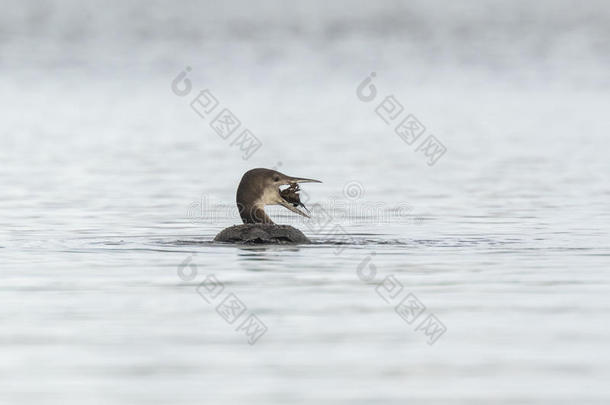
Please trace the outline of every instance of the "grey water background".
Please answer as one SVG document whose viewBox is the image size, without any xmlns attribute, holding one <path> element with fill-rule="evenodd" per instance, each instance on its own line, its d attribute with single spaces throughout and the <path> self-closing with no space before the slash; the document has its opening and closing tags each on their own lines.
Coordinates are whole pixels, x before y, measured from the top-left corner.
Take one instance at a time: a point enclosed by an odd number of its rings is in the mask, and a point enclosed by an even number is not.
<svg viewBox="0 0 610 405">
<path fill-rule="evenodd" d="M 610 402 L 609 196 L 610 7 L 606 1 L 451 1 L 159 2 L 2 1 L 0 17 L 0 404 L 382 403 L 470 404 L 479 403 L 601 404 Z M 346 246 L 327 230 L 318 232 L 286 210 L 267 210 L 277 222 L 295 224 L 315 241 L 309 246 L 223 247 L 210 243 L 218 231 L 239 221 L 231 207 L 241 174 L 252 167 L 275 167 L 286 174 L 321 179 L 323 184 L 304 185 L 312 203 L 320 203 L 353 238 Z M 187 65 L 194 91 L 207 88 L 264 143 L 248 161 L 188 107 L 191 98 L 173 95 L 170 84 Z M 377 270 L 376 283 L 392 274 L 448 328 L 435 344 L 406 322 L 355 273 L 368 257 Z M 379 100 L 391 93 L 447 147 L 447 153 L 432 167 L 373 112 Z M 254 346 L 196 293 L 197 285 L 212 273 L 269 327 Z M 367 104 L 356 98 L 356 86 L 373 71 L 379 99 Z M 190 257 L 198 275 L 188 283 L 178 277 L 177 267 Z"/>
</svg>

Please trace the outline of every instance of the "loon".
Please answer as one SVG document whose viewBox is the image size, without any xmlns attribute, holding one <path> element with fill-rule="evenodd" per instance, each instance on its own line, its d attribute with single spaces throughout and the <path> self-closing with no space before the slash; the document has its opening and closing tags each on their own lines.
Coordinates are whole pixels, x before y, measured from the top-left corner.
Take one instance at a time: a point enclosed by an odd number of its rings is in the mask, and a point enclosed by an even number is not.
<svg viewBox="0 0 610 405">
<path fill-rule="evenodd" d="M 310 243 L 309 239 L 299 230 L 289 225 L 276 225 L 263 210 L 266 205 L 280 205 L 300 215 L 309 218 L 308 214 L 302 211 L 298 207 L 306 208 L 301 202 L 298 194 L 300 190 L 298 184 L 311 182 L 320 183 L 322 181 L 306 178 L 292 177 L 271 169 L 258 168 L 247 171 L 243 176 L 236 192 L 236 201 L 240 216 L 244 224 L 230 227 L 223 230 L 213 240 L 217 242 L 250 243 Z M 279 188 L 286 185 L 290 187 L 283 190 Z"/>
</svg>

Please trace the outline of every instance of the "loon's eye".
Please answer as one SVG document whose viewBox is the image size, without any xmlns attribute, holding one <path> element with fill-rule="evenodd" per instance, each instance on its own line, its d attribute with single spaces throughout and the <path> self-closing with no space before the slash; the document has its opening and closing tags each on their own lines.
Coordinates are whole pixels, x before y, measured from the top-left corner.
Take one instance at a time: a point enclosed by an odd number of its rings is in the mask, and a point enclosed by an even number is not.
<svg viewBox="0 0 610 405">
<path fill-rule="evenodd" d="M 276 176 L 272 179 L 276 182 L 279 181 L 279 179 L 280 181 L 279 176 Z"/>
</svg>

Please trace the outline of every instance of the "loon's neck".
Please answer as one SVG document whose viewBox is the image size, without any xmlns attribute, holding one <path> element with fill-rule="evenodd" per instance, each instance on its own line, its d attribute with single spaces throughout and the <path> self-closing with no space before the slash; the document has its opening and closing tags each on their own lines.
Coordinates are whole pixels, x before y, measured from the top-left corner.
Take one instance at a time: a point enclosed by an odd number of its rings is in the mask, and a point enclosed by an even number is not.
<svg viewBox="0 0 610 405">
<path fill-rule="evenodd" d="M 270 224 L 274 223 L 267 215 L 264 210 L 265 205 L 268 199 L 266 195 L 264 185 L 260 176 L 248 176 L 249 171 L 242 178 L 238 187 L 236 195 L 236 202 L 242 221 L 247 224 L 257 223 Z"/>
<path fill-rule="evenodd" d="M 238 202 L 237 204 L 242 221 L 246 224 L 252 223 L 275 224 L 265 212 L 263 206 L 259 204 L 246 204 Z"/>
</svg>

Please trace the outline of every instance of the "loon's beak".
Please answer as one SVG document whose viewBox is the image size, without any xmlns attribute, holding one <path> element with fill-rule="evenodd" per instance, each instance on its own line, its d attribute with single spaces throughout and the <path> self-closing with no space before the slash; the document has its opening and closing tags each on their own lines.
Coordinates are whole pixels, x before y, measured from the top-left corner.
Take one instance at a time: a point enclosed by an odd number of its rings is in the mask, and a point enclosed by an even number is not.
<svg viewBox="0 0 610 405">
<path fill-rule="evenodd" d="M 310 216 L 306 213 L 302 211 L 296 207 L 292 204 L 282 199 L 279 202 L 280 205 L 294 212 L 307 218 L 310 218 Z"/>
<path fill-rule="evenodd" d="M 288 177 L 285 184 L 302 183 L 322 183 L 321 181 L 313 179 L 304 178 L 292 177 Z"/>
</svg>

